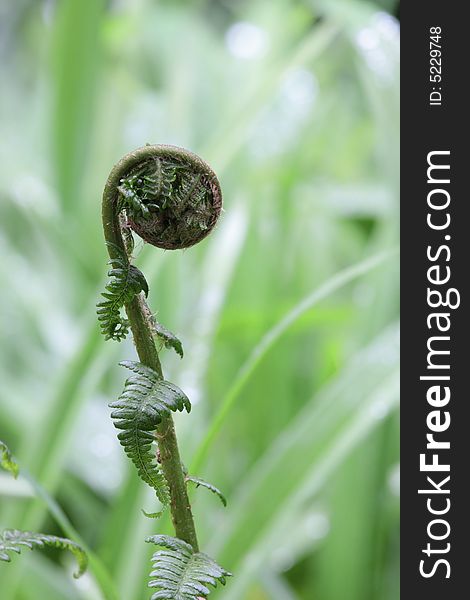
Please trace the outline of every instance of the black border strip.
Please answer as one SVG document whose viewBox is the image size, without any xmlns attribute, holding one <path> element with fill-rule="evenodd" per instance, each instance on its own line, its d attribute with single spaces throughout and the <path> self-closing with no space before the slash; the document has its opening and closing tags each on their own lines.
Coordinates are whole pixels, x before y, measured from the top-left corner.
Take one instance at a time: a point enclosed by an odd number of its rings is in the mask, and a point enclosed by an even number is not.
<svg viewBox="0 0 470 600">
<path fill-rule="evenodd" d="M 401 436 L 402 491 L 401 502 L 401 600 L 459 599 L 470 596 L 466 581 L 470 574 L 469 544 L 470 540 L 469 490 L 470 484 L 470 400 L 466 385 L 466 373 L 470 372 L 470 360 L 467 339 L 470 332 L 467 309 L 470 252 L 467 243 L 470 238 L 466 219 L 470 202 L 466 182 L 470 169 L 467 144 L 468 130 L 466 87 L 468 75 L 466 47 L 470 28 L 462 13 L 465 5 L 449 2 L 428 0 L 424 2 L 405 2 L 401 7 L 402 36 L 401 41 L 401 219 L 402 381 Z M 450 294 L 451 305 L 460 302 L 459 308 L 439 307 L 433 309 L 428 301 L 428 288 L 440 291 L 443 296 L 452 288 L 458 291 Z M 430 60 L 430 27 L 440 27 L 441 64 Z M 420 454 L 425 454 L 424 462 L 428 464 L 435 460 L 441 465 L 449 465 L 449 471 L 424 471 L 420 469 Z M 428 449 L 426 434 L 434 434 L 433 439 L 450 443 L 450 449 Z M 450 170 L 430 169 L 430 183 L 427 176 L 428 161 L 450 165 Z M 444 205 L 449 194 L 449 206 L 441 210 L 428 207 L 428 194 L 433 190 L 445 190 L 431 193 L 430 202 Z M 428 215 L 434 225 L 443 225 L 449 214 L 450 222 L 445 229 L 433 229 L 427 222 Z M 440 104 L 430 105 L 430 92 L 441 93 Z M 429 355 L 428 343 L 432 349 L 449 350 L 449 354 Z M 431 283 L 429 279 L 444 279 L 449 272 L 451 277 L 447 283 Z M 448 376 L 449 380 L 420 379 L 420 377 Z M 447 404 L 443 398 L 445 387 L 449 387 L 450 397 Z M 433 313 L 446 313 L 448 317 L 428 317 Z M 438 331 L 438 319 L 442 328 L 449 325 L 448 332 Z M 429 340 L 434 336 L 448 336 L 449 340 L 441 339 Z M 430 301 L 438 304 L 438 294 L 433 294 Z M 449 154 L 428 154 L 436 151 L 449 151 Z M 420 573 L 420 563 L 422 571 L 432 576 L 425 577 Z M 418 489 L 431 491 L 419 495 Z M 440 516 L 429 511 L 443 511 Z M 441 433 L 431 430 L 443 427 Z M 437 103 L 438 93 L 431 98 Z M 434 393 L 427 390 L 437 385 Z M 429 272 L 431 266 L 439 267 Z"/>
</svg>

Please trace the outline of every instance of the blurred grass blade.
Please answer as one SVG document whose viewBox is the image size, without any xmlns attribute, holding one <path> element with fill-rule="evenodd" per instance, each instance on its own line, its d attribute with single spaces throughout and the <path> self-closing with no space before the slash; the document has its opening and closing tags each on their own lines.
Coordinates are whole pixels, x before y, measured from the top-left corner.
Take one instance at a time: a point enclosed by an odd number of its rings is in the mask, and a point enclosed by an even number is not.
<svg viewBox="0 0 470 600">
<path fill-rule="evenodd" d="M 279 63 L 271 66 L 263 73 L 260 84 L 253 90 L 241 98 L 239 105 L 234 114 L 227 117 L 223 126 L 214 135 L 214 139 L 208 142 L 207 146 L 203 151 L 203 155 L 216 165 L 218 174 L 222 172 L 227 168 L 234 156 L 243 144 L 249 137 L 251 130 L 259 115 L 278 88 L 283 78 L 289 71 L 316 59 L 329 47 L 338 32 L 338 27 L 330 22 L 326 22 L 313 28 L 309 34 L 302 38 L 293 52 Z M 236 122 L 236 127 L 232 125 Z"/>
<path fill-rule="evenodd" d="M 191 466 L 191 472 L 196 473 L 200 472 L 201 468 L 214 441 L 236 401 L 240 393 L 254 372 L 261 361 L 270 349 L 289 328 L 298 319 L 307 311 L 334 292 L 347 284 L 377 267 L 396 253 L 392 252 L 384 252 L 365 260 L 338 273 L 306 297 L 290 311 L 274 326 L 267 332 L 253 350 L 239 371 L 223 399 L 219 410 L 213 419 L 209 428 L 198 450 Z"/>
<path fill-rule="evenodd" d="M 73 204 L 79 201 L 85 164 L 93 121 L 92 116 L 93 104 L 98 82 L 98 67 L 101 61 L 99 38 L 105 2 L 101 0 L 62 0 L 57 6 L 53 52 L 55 83 L 54 155 L 58 188 L 66 209 L 73 208 Z"/>
<path fill-rule="evenodd" d="M 228 598 L 239 598 L 256 570 L 275 548 L 288 543 L 292 521 L 320 490 L 333 471 L 356 445 L 398 404 L 398 329 L 393 325 L 354 358 L 332 383 L 311 400 L 285 431 L 281 433 L 247 475 L 231 503 L 233 507 L 224 524 L 217 530 L 211 542 L 211 553 L 237 572 L 237 579 L 226 593 Z"/>
</svg>

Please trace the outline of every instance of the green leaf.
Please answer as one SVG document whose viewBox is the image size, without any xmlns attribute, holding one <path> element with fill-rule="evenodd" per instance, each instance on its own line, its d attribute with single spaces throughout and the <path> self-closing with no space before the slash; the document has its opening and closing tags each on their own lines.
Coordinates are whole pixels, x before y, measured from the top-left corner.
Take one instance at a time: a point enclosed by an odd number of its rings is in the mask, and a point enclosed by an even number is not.
<svg viewBox="0 0 470 600">
<path fill-rule="evenodd" d="M 191 545 L 177 538 L 163 535 L 147 537 L 146 541 L 165 548 L 154 553 L 152 558 L 153 566 L 149 587 L 158 589 L 152 596 L 151 600 L 165 599 L 170 600 L 196 600 L 207 597 L 211 591 L 206 585 L 216 587 L 218 582 L 225 586 L 227 577 L 232 575 L 217 564 L 214 560 L 204 553 L 194 551 Z"/>
<path fill-rule="evenodd" d="M 14 477 L 17 478 L 19 471 L 19 467 L 12 457 L 10 450 L 4 442 L 0 440 L 0 453 L 1 457 L 0 462 L 1 467 L 6 470 L 13 474 Z"/>
<path fill-rule="evenodd" d="M 212 484 L 205 481 L 199 478 L 187 475 L 184 479 L 188 482 L 191 482 L 195 484 L 196 488 L 203 487 L 207 489 L 218 496 L 224 506 L 227 506 L 227 502 L 225 497 L 222 493 L 217 487 Z"/>
<path fill-rule="evenodd" d="M 106 285 L 105 292 L 102 293 L 104 300 L 98 303 L 97 308 L 98 319 L 100 323 L 101 331 L 106 340 L 111 339 L 120 341 L 127 336 L 129 329 L 128 321 L 121 314 L 122 307 L 127 303 L 131 302 L 134 297 L 142 291 L 148 296 L 148 285 L 144 276 L 138 268 L 130 264 L 127 258 L 121 251 L 121 255 L 110 260 L 109 264 L 113 267 L 109 270 L 108 275 L 111 279 Z"/>
<path fill-rule="evenodd" d="M 173 187 L 176 177 L 176 165 L 164 161 L 158 157 L 154 157 L 145 167 L 145 169 L 141 176 L 143 177 L 143 191 L 144 197 L 160 203 L 163 209 L 168 198 L 172 196 Z"/>
<path fill-rule="evenodd" d="M 166 163 L 160 158 L 156 157 L 146 162 L 133 171 L 129 176 L 122 179 L 118 188 L 120 195 L 118 209 L 126 209 L 131 217 L 138 217 L 151 218 L 150 210 L 154 211 L 165 208 L 172 195 L 174 183 L 176 178 L 176 165 Z"/>
<path fill-rule="evenodd" d="M 135 373 L 126 380 L 124 390 L 118 400 L 108 405 L 114 410 L 111 414 L 115 427 L 121 431 L 118 438 L 126 453 L 136 466 L 140 477 L 154 489 L 163 505 L 167 505 L 169 501 L 169 494 L 167 482 L 156 461 L 155 453 L 152 448 L 152 444 L 155 440 L 155 431 L 158 424 L 171 412 L 186 410 L 190 413 L 191 407 L 188 397 L 176 385 L 164 380 L 152 369 L 138 362 L 124 361 L 119 364 L 129 369 Z"/>
<path fill-rule="evenodd" d="M 148 512 L 143 509 L 141 509 L 141 511 L 145 517 L 149 518 L 150 519 L 157 519 L 161 518 L 164 513 L 164 510 L 159 511 L 151 513 L 152 512 Z"/>
<path fill-rule="evenodd" d="M 152 326 L 154 332 L 157 336 L 163 343 L 166 348 L 170 348 L 174 349 L 177 354 L 183 359 L 183 347 L 181 341 L 170 331 L 160 323 L 153 319 Z"/>
<path fill-rule="evenodd" d="M 7 562 L 11 561 L 10 553 L 14 552 L 20 554 L 23 546 L 32 550 L 38 548 L 43 548 L 44 546 L 67 550 L 74 554 L 78 564 L 78 570 L 74 573 L 74 577 L 78 578 L 86 571 L 88 560 L 86 553 L 78 544 L 66 538 L 57 537 L 57 536 L 10 529 L 6 529 L 0 536 L 0 560 Z"/>
</svg>

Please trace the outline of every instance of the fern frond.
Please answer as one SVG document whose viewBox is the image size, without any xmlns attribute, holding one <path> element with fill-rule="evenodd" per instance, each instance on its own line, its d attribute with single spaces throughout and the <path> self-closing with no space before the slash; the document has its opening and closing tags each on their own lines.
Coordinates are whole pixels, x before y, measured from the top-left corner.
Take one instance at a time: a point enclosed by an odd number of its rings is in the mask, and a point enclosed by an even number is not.
<svg viewBox="0 0 470 600">
<path fill-rule="evenodd" d="M 97 304 L 97 312 L 102 334 L 103 334 L 106 340 L 111 339 L 120 341 L 127 336 L 129 329 L 128 321 L 121 314 L 121 309 L 126 303 L 131 302 L 135 295 L 143 291 L 147 296 L 148 292 L 148 285 L 142 272 L 136 267 L 130 264 L 124 256 L 120 256 L 110 260 L 109 264 L 113 267 L 109 270 L 108 275 L 111 279 L 106 285 L 105 292 L 101 293 L 104 299 Z"/>
<path fill-rule="evenodd" d="M 165 163 L 159 158 L 155 158 L 145 172 L 143 190 L 145 197 L 151 201 L 158 202 L 160 207 L 165 209 L 167 201 L 171 196 L 174 182 L 176 178 L 176 169 L 175 165 L 169 163 Z"/>
<path fill-rule="evenodd" d="M 154 578 L 149 582 L 149 587 L 158 589 L 152 596 L 150 600 L 196 600 L 200 598 L 207 598 L 210 592 L 208 585 L 216 587 L 218 582 L 225 586 L 226 578 L 232 575 L 217 564 L 214 560 L 204 553 L 194 551 L 191 545 L 177 538 L 164 535 L 154 535 L 145 540 L 165 548 L 154 553 L 152 558 L 153 570 L 150 575 Z"/>
<path fill-rule="evenodd" d="M 160 323 L 153 318 L 152 319 L 152 328 L 157 337 L 162 341 L 163 345 L 167 348 L 172 348 L 183 359 L 183 347 L 181 341 L 170 331 Z"/>
<path fill-rule="evenodd" d="M 188 176 L 182 179 L 178 188 L 172 198 L 173 202 L 173 206 L 176 210 L 180 207 L 183 211 L 189 205 L 196 207 L 204 203 L 207 193 L 207 188 L 203 185 L 201 174 L 192 174 L 190 177 L 188 172 Z"/>
<path fill-rule="evenodd" d="M 66 538 L 57 537 L 57 536 L 18 530 L 6 529 L 0 536 L 0 560 L 7 562 L 11 561 L 10 553 L 14 552 L 20 555 L 22 547 L 26 547 L 32 550 L 46 546 L 71 551 L 74 555 L 77 561 L 78 569 L 74 574 L 75 579 L 79 577 L 85 572 L 88 563 L 88 559 L 84 550 L 76 543 Z"/>
<path fill-rule="evenodd" d="M 211 222 L 212 208 L 208 199 L 208 191 L 200 175 L 196 175 L 192 178 L 187 178 L 182 181 L 177 193 L 175 194 L 174 209 L 176 214 L 180 214 L 187 227 L 199 229 L 202 231 L 208 230 Z M 190 204 L 191 210 L 184 209 Z"/>
<path fill-rule="evenodd" d="M 152 450 L 152 444 L 155 439 L 155 431 L 158 424 L 172 411 L 181 411 L 185 409 L 190 413 L 191 407 L 188 397 L 177 386 L 160 378 L 156 372 L 141 363 L 129 361 L 124 361 L 119 364 L 129 369 L 135 373 L 126 380 L 124 390 L 118 400 L 108 405 L 114 410 L 111 414 L 115 427 L 121 431 L 118 438 L 126 453 L 134 463 L 141 478 L 155 490 L 158 498 L 163 505 L 167 505 L 169 501 L 169 494 L 167 482 L 156 461 L 155 454 Z"/>
<path fill-rule="evenodd" d="M 160 158 L 156 157 L 146 162 L 127 177 L 121 180 L 118 190 L 121 194 L 120 198 L 119 209 L 126 208 L 133 218 L 140 215 L 146 218 L 150 218 L 150 210 L 156 210 L 165 208 L 171 196 L 176 176 L 176 171 L 177 165 L 162 161 Z"/>
<path fill-rule="evenodd" d="M 219 489 L 214 485 L 199 478 L 188 475 L 186 475 L 184 479 L 188 482 L 191 482 L 195 484 L 196 488 L 203 487 L 218 496 L 223 505 L 223 506 L 227 506 L 227 502 L 225 497 Z"/>
<path fill-rule="evenodd" d="M 8 447 L 4 442 L 0 440 L 0 455 L 1 457 L 0 462 L 0 466 L 4 469 L 12 473 L 15 478 L 17 478 L 19 471 L 19 467 L 12 457 L 12 455 Z"/>
</svg>

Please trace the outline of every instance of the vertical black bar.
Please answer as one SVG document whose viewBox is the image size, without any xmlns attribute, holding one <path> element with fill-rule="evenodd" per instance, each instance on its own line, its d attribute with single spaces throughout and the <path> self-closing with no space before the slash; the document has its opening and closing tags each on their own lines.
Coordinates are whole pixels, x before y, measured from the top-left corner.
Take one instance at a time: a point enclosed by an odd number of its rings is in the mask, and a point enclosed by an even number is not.
<svg viewBox="0 0 470 600">
<path fill-rule="evenodd" d="M 401 152 L 402 308 L 402 388 L 401 437 L 402 491 L 401 600 L 459 599 L 470 596 L 467 583 L 470 572 L 469 546 L 470 536 L 470 468 L 470 401 L 465 379 L 470 370 L 468 301 L 470 196 L 465 184 L 470 168 L 467 145 L 470 132 L 466 94 L 468 74 L 466 45 L 469 31 L 461 3 L 428 0 L 424 2 L 404 2 L 401 8 L 402 41 L 401 48 Z M 432 354 L 439 349 L 450 354 Z M 436 470 L 427 470 L 435 460 Z M 424 454 L 423 464 L 420 469 L 420 456 Z"/>
</svg>

